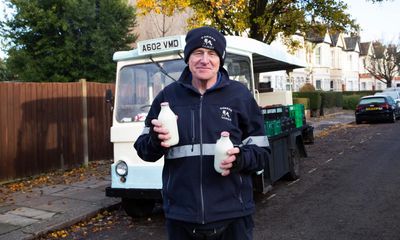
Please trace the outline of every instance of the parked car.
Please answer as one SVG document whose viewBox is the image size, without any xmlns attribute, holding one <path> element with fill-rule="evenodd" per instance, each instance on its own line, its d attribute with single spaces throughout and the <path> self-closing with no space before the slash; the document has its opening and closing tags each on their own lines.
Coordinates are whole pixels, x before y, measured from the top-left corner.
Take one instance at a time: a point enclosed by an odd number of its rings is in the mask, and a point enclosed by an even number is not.
<svg viewBox="0 0 400 240">
<path fill-rule="evenodd" d="M 355 114 L 356 124 L 360 124 L 364 121 L 388 121 L 394 123 L 400 116 L 400 102 L 395 102 L 393 98 L 387 95 L 374 95 L 372 96 L 365 96 L 361 98 L 355 110 Z"/>
<path fill-rule="evenodd" d="M 389 87 L 391 88 L 387 88 L 383 90 L 383 92 L 390 91 L 395 91 L 400 92 L 400 87 Z"/>
<path fill-rule="evenodd" d="M 394 99 L 392 100 L 399 101 L 400 103 L 400 92 L 396 90 L 391 89 L 387 89 L 382 92 L 378 92 L 373 95 L 375 95 L 379 96 L 383 95 L 387 95 L 392 97 Z"/>
</svg>

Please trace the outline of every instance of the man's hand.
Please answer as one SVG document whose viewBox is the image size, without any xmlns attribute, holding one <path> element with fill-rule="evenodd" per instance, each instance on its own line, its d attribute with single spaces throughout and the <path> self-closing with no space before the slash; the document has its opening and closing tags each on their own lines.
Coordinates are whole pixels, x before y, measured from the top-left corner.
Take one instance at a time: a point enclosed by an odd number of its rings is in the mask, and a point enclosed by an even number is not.
<svg viewBox="0 0 400 240">
<path fill-rule="evenodd" d="M 233 165 L 236 160 L 236 154 L 240 153 L 240 149 L 238 147 L 234 147 L 234 148 L 228 150 L 227 153 L 229 155 L 226 159 L 222 161 L 220 167 L 223 171 L 221 174 L 223 176 L 227 176 L 232 172 L 230 171 L 233 166 Z"/>
<path fill-rule="evenodd" d="M 169 133 L 168 129 L 164 128 L 159 120 L 155 119 L 154 119 L 150 121 L 152 123 L 154 127 L 153 126 L 153 131 L 158 134 L 158 139 L 162 140 L 161 141 L 161 146 L 163 147 L 168 148 L 171 146 L 165 142 L 171 138 L 171 137 Z"/>
</svg>

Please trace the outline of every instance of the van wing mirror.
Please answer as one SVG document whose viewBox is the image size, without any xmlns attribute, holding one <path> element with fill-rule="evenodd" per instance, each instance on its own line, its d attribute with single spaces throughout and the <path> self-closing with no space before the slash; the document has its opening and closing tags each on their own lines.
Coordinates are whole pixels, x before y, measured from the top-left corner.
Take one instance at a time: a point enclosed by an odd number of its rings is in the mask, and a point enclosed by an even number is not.
<svg viewBox="0 0 400 240">
<path fill-rule="evenodd" d="M 110 104 L 114 103 L 113 102 L 113 98 L 114 100 L 113 94 L 111 89 L 107 89 L 105 93 L 105 101 Z"/>
<path fill-rule="evenodd" d="M 113 111 L 114 99 L 113 94 L 111 89 L 107 89 L 105 93 L 105 99 L 106 103 L 110 105 L 110 109 L 111 113 Z"/>
</svg>

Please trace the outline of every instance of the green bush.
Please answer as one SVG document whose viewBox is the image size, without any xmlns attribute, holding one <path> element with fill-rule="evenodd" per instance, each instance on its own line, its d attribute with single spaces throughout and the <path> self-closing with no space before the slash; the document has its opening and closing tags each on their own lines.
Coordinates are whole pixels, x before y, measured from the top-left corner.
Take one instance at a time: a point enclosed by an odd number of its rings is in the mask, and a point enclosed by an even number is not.
<svg viewBox="0 0 400 240">
<path fill-rule="evenodd" d="M 305 109 L 310 109 L 310 102 L 309 98 L 293 98 L 293 104 L 303 104 Z"/>
<path fill-rule="evenodd" d="M 357 103 L 358 105 L 359 100 L 362 96 L 363 95 L 358 95 L 354 94 L 352 95 L 347 95 L 343 96 L 343 109 L 355 110 Z"/>
<path fill-rule="evenodd" d="M 316 91 L 315 87 L 311 84 L 309 83 L 305 83 L 299 90 L 299 92 L 314 92 Z"/>
<path fill-rule="evenodd" d="M 309 100 L 309 104 L 310 110 L 315 111 L 319 109 L 321 105 L 321 96 L 320 92 L 296 92 L 292 94 L 294 98 L 308 98 Z"/>
<path fill-rule="evenodd" d="M 322 107 L 325 108 L 333 108 L 337 107 L 341 108 L 343 105 L 343 100 L 342 102 L 343 96 L 341 92 L 319 92 L 321 93 L 322 101 Z"/>
<path fill-rule="evenodd" d="M 356 95 L 364 96 L 369 95 L 373 95 L 378 91 L 344 91 L 346 92 L 342 92 L 343 96 Z"/>
</svg>

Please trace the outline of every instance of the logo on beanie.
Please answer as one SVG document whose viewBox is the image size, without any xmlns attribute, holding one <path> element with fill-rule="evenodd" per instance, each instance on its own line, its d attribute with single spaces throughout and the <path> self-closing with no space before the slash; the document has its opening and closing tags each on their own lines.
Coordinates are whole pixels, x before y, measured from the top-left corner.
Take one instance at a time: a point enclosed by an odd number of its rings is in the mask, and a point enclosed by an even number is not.
<svg viewBox="0 0 400 240">
<path fill-rule="evenodd" d="M 215 40 L 216 39 L 211 36 L 207 35 L 206 35 L 204 36 L 203 36 L 200 38 L 204 41 L 203 42 L 202 46 L 203 48 L 214 49 L 213 42 L 217 41 Z"/>
</svg>

